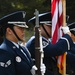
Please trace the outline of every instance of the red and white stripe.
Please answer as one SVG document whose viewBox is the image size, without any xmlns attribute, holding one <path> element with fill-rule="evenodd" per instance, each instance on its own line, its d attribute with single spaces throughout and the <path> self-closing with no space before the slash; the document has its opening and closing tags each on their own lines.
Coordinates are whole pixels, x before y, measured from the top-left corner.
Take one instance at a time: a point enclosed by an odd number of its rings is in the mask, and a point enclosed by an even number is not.
<svg viewBox="0 0 75 75">
<path fill-rule="evenodd" d="M 56 43 L 58 39 L 62 36 L 62 32 L 61 32 L 60 28 L 62 25 L 62 19 L 63 21 L 62 17 L 63 19 L 62 10 L 62 1 L 60 0 L 52 0 L 51 4 L 52 6 L 51 5 L 52 10 L 51 8 L 52 16 L 52 40 L 53 38 L 52 43 L 55 44 Z"/>
<path fill-rule="evenodd" d="M 55 44 L 62 35 L 62 32 L 60 28 L 61 28 L 63 21 L 63 17 L 62 4 L 62 0 L 52 0 L 51 2 L 51 6 L 52 20 L 52 43 Z M 58 61 L 59 73 L 60 71 L 60 67 L 62 70 L 62 65 L 63 55 L 62 55 L 58 57 Z"/>
</svg>

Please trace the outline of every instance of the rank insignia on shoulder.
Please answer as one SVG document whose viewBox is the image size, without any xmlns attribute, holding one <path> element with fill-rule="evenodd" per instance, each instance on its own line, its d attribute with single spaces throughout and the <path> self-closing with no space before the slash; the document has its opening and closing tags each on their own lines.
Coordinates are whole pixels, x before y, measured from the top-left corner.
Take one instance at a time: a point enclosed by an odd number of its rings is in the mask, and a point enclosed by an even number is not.
<svg viewBox="0 0 75 75">
<path fill-rule="evenodd" d="M 44 48 L 48 45 L 48 42 L 44 41 L 42 41 L 43 45 L 43 49 Z"/>
<path fill-rule="evenodd" d="M 9 60 L 5 63 L 4 62 L 0 62 L 0 66 L 3 67 L 9 67 L 7 66 L 11 65 L 11 60 Z"/>
</svg>

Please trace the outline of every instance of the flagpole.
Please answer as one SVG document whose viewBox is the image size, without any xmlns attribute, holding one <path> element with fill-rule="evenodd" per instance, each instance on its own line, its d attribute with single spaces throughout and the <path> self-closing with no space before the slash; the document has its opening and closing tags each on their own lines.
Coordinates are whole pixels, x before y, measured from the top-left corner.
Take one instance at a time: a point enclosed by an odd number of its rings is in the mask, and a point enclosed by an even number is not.
<svg viewBox="0 0 75 75">
<path fill-rule="evenodd" d="M 63 26 L 66 26 L 66 0 L 62 0 L 63 12 Z"/>
<path fill-rule="evenodd" d="M 66 0 L 62 0 L 62 4 L 63 10 L 62 8 L 63 12 L 63 26 L 66 26 Z M 64 55 L 63 59 L 64 57 L 63 64 L 64 68 L 63 69 L 63 74 L 61 75 L 66 75 L 66 53 L 65 51 Z"/>
</svg>

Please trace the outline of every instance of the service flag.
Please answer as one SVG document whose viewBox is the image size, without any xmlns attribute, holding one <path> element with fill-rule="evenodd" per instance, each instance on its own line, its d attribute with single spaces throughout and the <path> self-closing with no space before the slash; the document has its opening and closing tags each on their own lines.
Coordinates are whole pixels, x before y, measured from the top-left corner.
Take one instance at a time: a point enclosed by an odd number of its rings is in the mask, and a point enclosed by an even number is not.
<svg viewBox="0 0 75 75">
<path fill-rule="evenodd" d="M 62 4 L 62 0 L 52 0 L 51 2 L 51 6 L 52 20 L 52 42 L 54 45 L 63 34 L 61 30 L 61 26 L 63 25 L 63 13 Z M 65 64 L 63 62 L 65 57 L 64 54 L 58 57 L 57 58 L 57 66 L 59 67 L 59 71 L 62 75 L 63 72 L 63 68 L 67 66 L 62 66 Z"/>
</svg>

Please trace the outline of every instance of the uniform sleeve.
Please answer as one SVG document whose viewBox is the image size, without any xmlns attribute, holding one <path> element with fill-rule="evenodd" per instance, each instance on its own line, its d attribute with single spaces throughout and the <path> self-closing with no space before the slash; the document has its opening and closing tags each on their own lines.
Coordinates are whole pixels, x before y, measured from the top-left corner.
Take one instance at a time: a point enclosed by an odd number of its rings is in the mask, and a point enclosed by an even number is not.
<svg viewBox="0 0 75 75">
<path fill-rule="evenodd" d="M 70 52 L 67 52 L 67 65 L 70 66 L 71 70 L 74 71 L 75 74 L 75 54 Z"/>
<path fill-rule="evenodd" d="M 68 34 L 65 34 L 64 37 L 63 37 L 59 40 L 58 41 L 56 44 L 52 44 L 51 41 L 49 44 L 49 41 L 47 39 L 43 38 L 43 42 L 42 40 L 43 46 L 44 54 L 46 57 L 57 56 L 58 56 L 71 49 L 71 48 L 73 44 L 73 42 L 71 38 Z M 32 58 L 35 58 L 35 39 L 33 38 L 34 39 L 30 39 L 27 43 L 26 45 L 31 54 Z"/>
<path fill-rule="evenodd" d="M 3 75 L 15 75 L 15 71 L 13 59 L 11 54 L 4 50 L 1 50 L 0 48 L 0 74 Z"/>
<path fill-rule="evenodd" d="M 66 35 L 63 37 L 55 44 L 54 45 L 50 43 L 50 44 L 47 45 L 44 49 L 45 56 L 58 56 L 71 49 L 71 48 L 73 44 L 73 42 L 70 36 L 68 35 Z"/>
<path fill-rule="evenodd" d="M 30 53 L 32 58 L 34 59 L 35 57 L 35 40 L 34 36 L 30 38 L 26 44 L 26 46 L 28 49 Z"/>
</svg>

